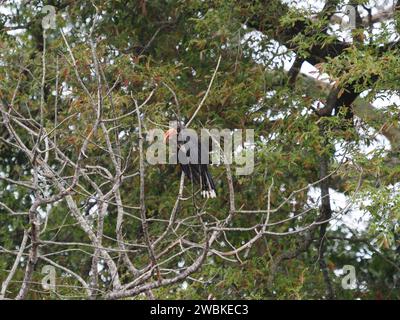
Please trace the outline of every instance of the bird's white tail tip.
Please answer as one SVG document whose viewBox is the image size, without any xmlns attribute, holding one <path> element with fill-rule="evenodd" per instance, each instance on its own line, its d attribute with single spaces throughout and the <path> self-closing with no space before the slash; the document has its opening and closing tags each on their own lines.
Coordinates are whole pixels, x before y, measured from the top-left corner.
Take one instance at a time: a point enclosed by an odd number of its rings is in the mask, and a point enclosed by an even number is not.
<svg viewBox="0 0 400 320">
<path fill-rule="evenodd" d="M 205 198 L 209 199 L 210 198 L 216 198 L 217 195 L 216 194 L 215 190 L 206 191 L 204 190 L 200 193 L 202 193 L 202 197 Z"/>
</svg>

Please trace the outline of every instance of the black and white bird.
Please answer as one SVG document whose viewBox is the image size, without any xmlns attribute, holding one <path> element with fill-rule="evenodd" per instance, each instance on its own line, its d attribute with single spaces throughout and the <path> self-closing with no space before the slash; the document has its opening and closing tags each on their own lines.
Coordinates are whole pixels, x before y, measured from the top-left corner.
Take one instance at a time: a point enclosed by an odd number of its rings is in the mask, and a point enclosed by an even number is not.
<svg viewBox="0 0 400 320">
<path fill-rule="evenodd" d="M 165 132 L 164 137 L 164 142 L 176 143 L 177 153 L 177 161 L 184 173 L 191 181 L 200 185 L 201 187 L 201 193 L 203 198 L 216 198 L 217 195 L 215 185 L 211 175 L 208 169 L 208 162 L 203 159 L 204 157 L 208 160 L 209 148 L 201 143 L 201 139 L 197 139 L 197 137 L 187 133 L 188 131 L 182 125 L 178 125 Z M 203 156 L 207 155 L 207 157 Z"/>
</svg>

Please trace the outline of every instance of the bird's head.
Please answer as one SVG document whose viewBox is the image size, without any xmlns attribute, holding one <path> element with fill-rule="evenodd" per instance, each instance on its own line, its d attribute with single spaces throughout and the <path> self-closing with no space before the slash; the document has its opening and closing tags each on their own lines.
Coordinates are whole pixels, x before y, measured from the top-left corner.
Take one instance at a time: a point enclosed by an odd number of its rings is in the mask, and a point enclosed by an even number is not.
<svg viewBox="0 0 400 320">
<path fill-rule="evenodd" d="M 175 135 L 175 137 L 178 133 L 177 129 L 176 128 L 172 128 L 168 130 L 164 133 L 164 143 L 166 143 L 171 137 Z"/>
</svg>

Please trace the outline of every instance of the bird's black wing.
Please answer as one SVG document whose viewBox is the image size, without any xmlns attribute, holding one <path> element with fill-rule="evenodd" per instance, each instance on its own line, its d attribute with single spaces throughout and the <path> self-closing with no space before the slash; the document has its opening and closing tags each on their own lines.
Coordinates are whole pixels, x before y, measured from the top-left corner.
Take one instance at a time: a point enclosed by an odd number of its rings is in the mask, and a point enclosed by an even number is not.
<svg viewBox="0 0 400 320">
<path fill-rule="evenodd" d="M 186 156 L 188 160 L 187 163 L 179 162 L 181 167 L 186 176 L 193 182 L 200 184 L 202 192 L 202 197 L 212 198 L 216 197 L 216 193 L 215 186 L 214 182 L 208 170 L 208 163 L 201 163 L 202 158 L 202 154 L 209 154 L 209 149 L 199 141 L 190 141 L 188 138 L 184 141 L 178 141 L 178 146 L 179 152 L 183 152 Z M 196 152 L 194 154 L 190 155 L 190 151 Z M 179 155 L 177 160 L 179 161 Z"/>
<path fill-rule="evenodd" d="M 210 161 L 207 162 L 209 163 L 201 163 L 202 154 L 207 154 L 209 157 L 209 149 L 206 145 L 202 145 L 200 141 L 198 145 L 199 151 L 198 155 L 199 157 L 199 163 L 197 166 L 200 173 L 201 184 L 202 188 L 202 193 L 203 197 L 212 198 L 216 197 L 216 190 L 214 182 L 208 168 Z"/>
</svg>

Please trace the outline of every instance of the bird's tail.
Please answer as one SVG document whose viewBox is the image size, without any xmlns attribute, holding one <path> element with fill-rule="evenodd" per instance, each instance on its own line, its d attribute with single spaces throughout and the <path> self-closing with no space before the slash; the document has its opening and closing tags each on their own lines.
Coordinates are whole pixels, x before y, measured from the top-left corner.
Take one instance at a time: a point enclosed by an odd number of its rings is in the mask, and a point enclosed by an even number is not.
<svg viewBox="0 0 400 320">
<path fill-rule="evenodd" d="M 215 185 L 210 173 L 209 172 L 207 166 L 203 166 L 201 172 L 201 178 L 202 194 L 203 198 L 216 198 L 216 195 L 217 197 Z"/>
</svg>

